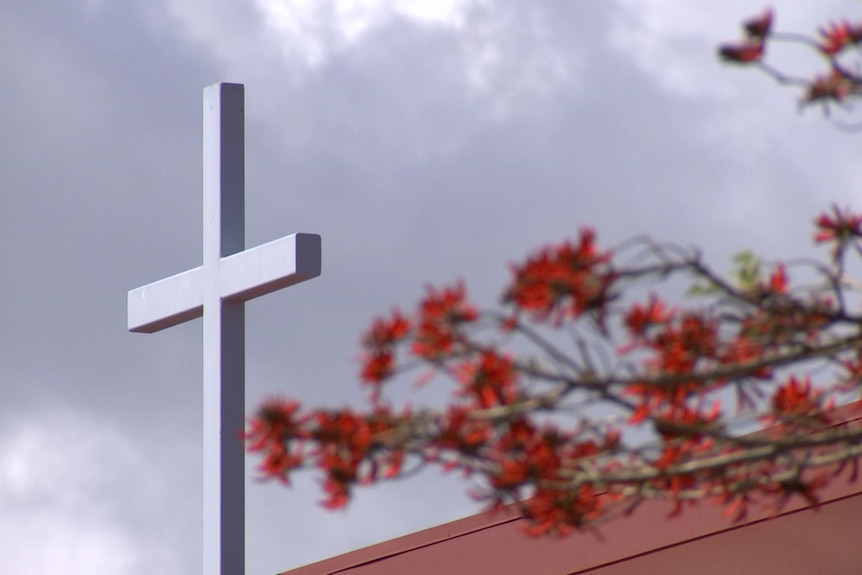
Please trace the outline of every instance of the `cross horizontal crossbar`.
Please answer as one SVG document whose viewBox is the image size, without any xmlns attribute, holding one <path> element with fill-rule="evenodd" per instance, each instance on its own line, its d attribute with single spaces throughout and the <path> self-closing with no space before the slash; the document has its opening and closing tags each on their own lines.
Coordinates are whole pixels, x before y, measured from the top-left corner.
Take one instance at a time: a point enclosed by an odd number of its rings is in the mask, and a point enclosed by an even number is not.
<svg viewBox="0 0 862 575">
<path fill-rule="evenodd" d="M 321 238 L 318 234 L 298 233 L 220 259 L 218 267 L 219 294 L 222 300 L 246 301 L 321 275 Z M 128 329 L 133 332 L 151 333 L 203 316 L 203 267 L 193 269 L 138 288 L 128 292 Z"/>
</svg>

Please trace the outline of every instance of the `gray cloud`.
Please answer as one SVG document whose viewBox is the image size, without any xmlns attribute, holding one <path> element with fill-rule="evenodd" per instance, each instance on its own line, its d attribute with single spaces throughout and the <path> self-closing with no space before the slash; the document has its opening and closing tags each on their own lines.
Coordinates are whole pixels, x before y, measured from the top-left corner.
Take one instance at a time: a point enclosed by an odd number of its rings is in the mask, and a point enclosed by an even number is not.
<svg viewBox="0 0 862 575">
<path fill-rule="evenodd" d="M 790 93 L 714 61 L 714 38 L 682 34 L 670 4 L 486 2 L 465 11 L 462 26 L 426 25 L 402 16 L 386 17 L 351 44 L 329 38 L 334 48 L 314 66 L 288 50 L 253 3 L 173 1 L 135 7 L 120 3 L 29 2 L 0 7 L 0 52 L 5 87 L 0 93 L 0 177 L 6 202 L 0 233 L 4 262 L 0 364 L 4 366 L 0 463 L 0 531 L 15 534 L 10 517 L 21 520 L 14 564 L 0 566 L 14 575 L 62 564 L 89 573 L 195 572 L 200 565 L 200 326 L 194 322 L 148 337 L 125 332 L 125 290 L 200 264 L 200 102 L 202 86 L 220 80 L 246 82 L 248 246 L 301 230 L 324 236 L 324 276 L 248 305 L 248 408 L 270 393 L 292 394 L 313 405 L 360 401 L 353 362 L 358 335 L 373 315 L 414 301 L 427 281 L 468 280 L 481 302 L 493 303 L 510 262 L 536 246 L 592 224 L 609 244 L 643 231 L 685 244 L 701 243 L 716 262 L 747 246 L 777 258 L 808 250 L 810 218 L 830 202 L 849 203 L 860 176 L 852 141 L 811 113 L 796 118 Z M 327 514 L 316 506 L 315 480 L 303 477 L 292 490 L 249 480 L 249 573 L 270 573 L 472 512 L 459 482 L 434 476 L 363 492 L 347 513 Z M 653 37 L 653 61 L 619 39 L 621 17 L 630 39 Z M 746 13 L 743 7 L 704 8 L 733 24 Z M 41 543 L 26 535 L 51 524 L 50 538 Z M 677 84 L 667 81 L 661 58 L 676 72 Z M 68 483 L 41 480 L 68 469 Z M 805 17 L 837 15 L 826 6 Z M 45 449 L 50 456 L 44 468 L 36 457 Z"/>
</svg>

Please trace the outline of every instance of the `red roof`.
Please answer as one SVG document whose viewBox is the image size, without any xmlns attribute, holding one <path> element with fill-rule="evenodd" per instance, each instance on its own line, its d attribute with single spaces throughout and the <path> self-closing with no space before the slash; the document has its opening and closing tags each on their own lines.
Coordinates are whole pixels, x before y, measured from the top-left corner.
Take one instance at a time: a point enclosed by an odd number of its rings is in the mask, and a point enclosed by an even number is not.
<svg viewBox="0 0 862 575">
<path fill-rule="evenodd" d="M 631 517 L 616 519 L 601 527 L 598 533 L 580 532 L 565 538 L 529 537 L 518 527 L 522 520 L 512 514 L 484 513 L 401 537 L 283 573 L 282 575 L 566 575 L 589 573 L 593 575 L 721 575 L 750 573 L 792 575 L 856 575 L 862 572 L 862 485 L 837 480 L 826 489 L 821 505 L 815 510 L 800 501 L 791 503 L 779 516 L 757 515 L 742 523 L 734 524 L 709 502 L 685 510 L 680 517 L 669 518 L 670 505 L 663 502 L 644 502 Z"/>
<path fill-rule="evenodd" d="M 630 517 L 617 518 L 601 526 L 597 532 L 581 531 L 564 538 L 528 537 L 521 528 L 522 519 L 514 512 L 483 513 L 407 535 L 282 573 L 286 575 L 484 575 L 695 575 L 857 575 L 862 574 L 862 482 L 851 483 L 845 472 L 820 492 L 821 504 L 814 509 L 803 499 L 795 496 L 779 514 L 750 510 L 747 521 L 734 523 L 709 501 L 685 508 L 681 515 L 671 518 L 672 503 L 645 500 Z M 858 419 L 857 405 L 845 407 L 850 419 Z"/>
</svg>

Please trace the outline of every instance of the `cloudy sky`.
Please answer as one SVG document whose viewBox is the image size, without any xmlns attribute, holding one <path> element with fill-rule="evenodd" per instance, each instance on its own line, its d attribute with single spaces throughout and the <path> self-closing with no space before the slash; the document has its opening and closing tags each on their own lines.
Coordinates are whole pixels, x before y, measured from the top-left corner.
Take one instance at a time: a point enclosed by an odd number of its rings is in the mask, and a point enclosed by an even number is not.
<svg viewBox="0 0 862 575">
<path fill-rule="evenodd" d="M 733 252 L 748 247 L 775 258 L 808 252 L 811 219 L 832 202 L 858 206 L 859 139 L 839 132 L 813 110 L 797 115 L 794 93 L 756 74 L 720 66 L 713 55 L 717 42 L 736 38 L 739 20 L 764 8 L 750 1 L 620 0 L 208 0 L 1 0 L 0 10 L 0 172 L 0 243 L 5 246 L 0 281 L 0 570 L 5 575 L 63 572 L 68 575 L 175 575 L 199 572 L 201 519 L 201 325 L 198 320 L 151 336 L 126 332 L 126 290 L 201 264 L 201 99 L 203 86 L 223 80 L 247 85 L 247 246 L 299 231 L 323 234 L 324 276 L 248 304 L 248 410 L 270 394 L 290 394 L 312 405 L 340 405 L 360 401 L 354 358 L 359 334 L 374 315 L 416 300 L 426 283 L 465 278 L 481 302 L 493 303 L 510 262 L 589 223 L 608 244 L 642 232 L 703 249 L 719 268 Z M 458 482 L 431 474 L 415 481 L 366 490 L 344 514 L 321 510 L 313 478 L 302 478 L 293 489 L 257 483 L 249 460 L 247 558 L 249 575 L 271 574 L 476 511 Z M 860 15 L 859 4 L 848 0 L 805 3 L 774 0 L 780 29 L 807 30 L 832 18 Z M 775 54 L 788 68 L 810 66 L 803 50 Z"/>
</svg>

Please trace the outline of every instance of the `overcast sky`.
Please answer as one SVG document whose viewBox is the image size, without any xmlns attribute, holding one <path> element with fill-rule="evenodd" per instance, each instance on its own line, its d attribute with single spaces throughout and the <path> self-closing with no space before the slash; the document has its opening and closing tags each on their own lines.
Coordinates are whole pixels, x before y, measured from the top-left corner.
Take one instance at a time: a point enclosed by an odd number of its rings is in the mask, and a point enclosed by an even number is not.
<svg viewBox="0 0 862 575">
<path fill-rule="evenodd" d="M 323 276 L 247 305 L 247 409 L 271 394 L 289 394 L 313 405 L 341 405 L 361 400 L 354 361 L 360 333 L 375 315 L 416 300 L 426 283 L 465 278 L 481 302 L 492 304 L 512 262 L 544 243 L 561 239 L 588 223 L 608 245 L 641 232 L 687 245 L 699 244 L 720 270 L 731 254 L 746 247 L 775 258 L 809 252 L 812 217 L 833 202 L 858 206 L 859 138 L 838 132 L 814 110 L 797 115 L 793 91 L 775 86 L 765 77 L 720 65 L 714 56 L 716 43 L 737 38 L 739 21 L 765 7 L 752 1 L 620 0 L 148 0 L 0 0 L 0 245 L 4 246 L 0 294 L 0 571 L 5 575 L 60 573 L 67 575 L 183 575 L 200 572 L 201 493 L 201 325 L 198 320 L 150 336 L 126 332 L 126 291 L 201 264 L 201 104 L 203 86 L 224 80 L 246 84 L 248 247 L 298 231 L 321 233 L 324 243 Z M 314 479 L 301 479 L 293 490 L 256 482 L 249 460 L 247 553 L 248 575 L 270 574 L 475 512 L 460 483 L 431 474 L 411 482 L 363 491 L 347 512 L 329 513 L 318 506 Z M 775 2 L 779 28 L 805 31 L 832 18 L 861 15 L 856 1 Z M 810 65 L 803 51 L 778 54 L 787 67 Z"/>
</svg>

